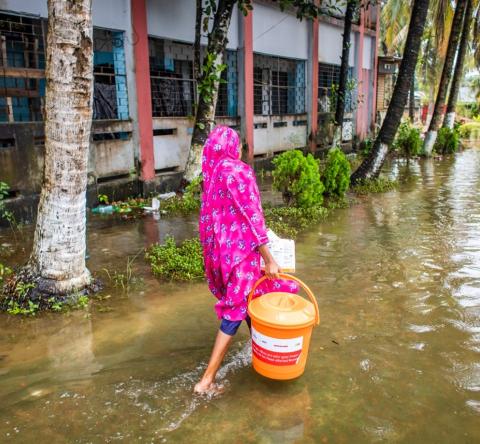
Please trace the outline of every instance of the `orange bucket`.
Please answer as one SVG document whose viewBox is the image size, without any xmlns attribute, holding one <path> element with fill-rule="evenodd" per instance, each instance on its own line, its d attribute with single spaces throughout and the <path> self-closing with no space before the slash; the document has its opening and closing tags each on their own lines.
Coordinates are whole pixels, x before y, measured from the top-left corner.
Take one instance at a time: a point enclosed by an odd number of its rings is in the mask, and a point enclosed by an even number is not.
<svg viewBox="0 0 480 444">
<path fill-rule="evenodd" d="M 303 298 L 296 294 L 281 292 L 273 292 L 265 294 L 252 300 L 253 294 L 260 283 L 267 279 L 265 276 L 259 279 L 253 287 L 249 295 L 247 305 L 252 324 L 252 358 L 253 368 L 260 374 L 268 378 L 278 380 L 287 380 L 296 378 L 302 375 L 305 368 L 313 326 L 319 324 L 319 311 L 317 302 L 311 290 L 301 281 L 296 277 L 286 274 L 280 274 L 281 278 L 297 282 L 305 291 L 310 301 Z"/>
</svg>

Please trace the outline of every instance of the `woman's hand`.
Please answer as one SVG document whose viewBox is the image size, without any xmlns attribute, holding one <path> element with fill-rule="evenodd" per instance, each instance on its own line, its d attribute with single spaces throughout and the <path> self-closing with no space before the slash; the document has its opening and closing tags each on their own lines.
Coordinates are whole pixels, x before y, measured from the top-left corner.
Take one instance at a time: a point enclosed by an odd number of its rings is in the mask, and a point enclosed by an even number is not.
<svg viewBox="0 0 480 444">
<path fill-rule="evenodd" d="M 265 263 L 265 275 L 270 279 L 278 279 L 281 271 L 278 265 L 275 260 L 271 254 L 267 244 L 264 244 L 259 247 L 259 251 Z"/>
<path fill-rule="evenodd" d="M 274 259 L 272 259 L 272 261 L 267 263 L 266 261 L 265 266 L 265 274 L 267 278 L 272 279 L 277 279 L 279 278 L 279 274 L 281 271 L 278 265 Z"/>
</svg>

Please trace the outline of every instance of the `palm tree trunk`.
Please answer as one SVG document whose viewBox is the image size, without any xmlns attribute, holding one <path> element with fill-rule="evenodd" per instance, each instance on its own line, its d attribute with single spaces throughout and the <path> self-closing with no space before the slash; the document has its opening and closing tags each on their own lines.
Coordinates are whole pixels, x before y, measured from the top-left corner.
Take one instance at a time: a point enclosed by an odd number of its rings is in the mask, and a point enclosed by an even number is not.
<svg viewBox="0 0 480 444">
<path fill-rule="evenodd" d="M 45 166 L 32 252 L 25 270 L 37 285 L 37 290 L 42 294 L 65 295 L 86 287 L 92 280 L 85 263 L 86 239 L 86 199 L 87 171 L 92 113 L 93 53 L 93 33 L 91 15 L 91 0 L 48 0 L 48 25 L 46 71 L 45 124 Z"/>
<path fill-rule="evenodd" d="M 212 86 L 212 91 L 208 94 L 199 94 L 195 123 L 192 136 L 191 144 L 184 174 L 184 182 L 188 183 L 200 175 L 201 171 L 201 158 L 203 146 L 210 132 L 213 128 L 215 124 L 215 112 L 218 94 L 218 89 L 219 83 L 217 80 Z M 223 55 L 226 48 L 227 40 L 227 34 L 230 23 L 234 5 L 236 4 L 236 0 L 220 0 L 216 11 L 213 25 L 208 37 L 207 52 L 207 57 L 204 58 L 203 67 L 203 72 L 199 82 L 203 82 L 207 76 L 214 74 L 223 61 Z M 216 56 L 212 67 L 207 68 L 209 54 Z"/>
<path fill-rule="evenodd" d="M 456 6 L 451 28 L 445 61 L 444 63 L 432 117 L 424 141 L 424 151 L 427 156 L 431 155 L 437 137 L 437 133 L 441 123 L 442 113 L 444 107 L 449 85 L 456 51 L 457 52 L 460 35 L 462 31 L 462 24 L 467 0 L 458 0 Z"/>
<path fill-rule="evenodd" d="M 351 44 L 351 32 L 353 16 L 359 5 L 359 0 L 348 0 L 345 14 L 342 47 L 342 51 L 340 73 L 337 97 L 335 118 L 334 127 L 334 135 L 332 145 L 333 148 L 341 144 L 342 138 L 342 133 L 345 109 L 346 98 L 350 48 Z"/>
<path fill-rule="evenodd" d="M 415 73 L 414 71 L 413 77 L 410 88 L 409 97 L 409 118 L 412 123 L 414 123 L 415 117 Z"/>
<path fill-rule="evenodd" d="M 390 146 L 393 141 L 403 114 L 416 67 L 420 46 L 427 15 L 429 4 L 429 0 L 415 0 L 413 4 L 409 28 L 402 60 L 392 96 L 386 115 L 381 128 L 369 155 L 352 175 L 351 180 L 353 185 L 364 179 L 378 177 L 379 173 L 387 155 Z"/>
<path fill-rule="evenodd" d="M 453 129 L 456 115 L 455 110 L 461 81 L 462 81 L 465 58 L 469 40 L 473 6 L 473 0 L 467 0 L 467 4 L 465 14 L 461 38 L 451 86 L 445 117 L 444 119 L 443 126 L 448 128 Z"/>
</svg>

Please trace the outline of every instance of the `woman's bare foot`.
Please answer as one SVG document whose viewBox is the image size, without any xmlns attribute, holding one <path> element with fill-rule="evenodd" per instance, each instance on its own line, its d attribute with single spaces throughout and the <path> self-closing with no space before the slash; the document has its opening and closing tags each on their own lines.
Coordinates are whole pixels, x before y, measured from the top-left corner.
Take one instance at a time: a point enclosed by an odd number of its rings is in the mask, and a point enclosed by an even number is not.
<svg viewBox="0 0 480 444">
<path fill-rule="evenodd" d="M 202 379 L 202 380 L 195 385 L 194 389 L 194 393 L 204 395 L 212 396 L 216 396 L 221 394 L 225 391 L 225 387 L 212 381 Z"/>
</svg>

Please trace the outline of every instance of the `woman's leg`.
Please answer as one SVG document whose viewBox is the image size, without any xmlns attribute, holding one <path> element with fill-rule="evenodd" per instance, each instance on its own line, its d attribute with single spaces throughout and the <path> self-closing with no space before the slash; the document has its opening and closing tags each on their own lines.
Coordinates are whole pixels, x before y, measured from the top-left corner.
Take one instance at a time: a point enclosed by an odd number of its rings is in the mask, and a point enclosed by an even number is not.
<svg viewBox="0 0 480 444">
<path fill-rule="evenodd" d="M 194 391 L 198 393 L 218 392 L 219 390 L 215 383 L 215 377 L 218 370 L 229 347 L 233 337 L 237 331 L 242 321 L 228 321 L 223 319 L 215 341 L 211 356 L 206 370 L 202 378 L 195 386 Z"/>
</svg>

